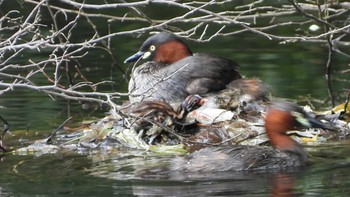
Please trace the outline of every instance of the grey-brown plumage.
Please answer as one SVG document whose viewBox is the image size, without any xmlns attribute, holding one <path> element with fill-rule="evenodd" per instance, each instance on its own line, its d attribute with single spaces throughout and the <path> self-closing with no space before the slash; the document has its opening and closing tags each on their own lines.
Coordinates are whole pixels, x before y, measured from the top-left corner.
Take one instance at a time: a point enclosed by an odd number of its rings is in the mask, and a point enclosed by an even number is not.
<svg viewBox="0 0 350 197">
<path fill-rule="evenodd" d="M 147 39 L 141 47 L 139 52 L 127 59 L 125 62 L 130 62 L 135 61 L 140 57 L 152 60 L 137 67 L 133 70 L 129 84 L 130 101 L 135 102 L 143 99 L 152 100 L 163 100 L 169 102 L 179 102 L 184 99 L 189 95 L 194 94 L 202 94 L 219 91 L 226 88 L 227 84 L 236 79 L 240 79 L 241 77 L 236 63 L 230 60 L 212 55 L 206 54 L 193 54 L 186 44 L 173 34 L 162 32 Z"/>
<path fill-rule="evenodd" d="M 286 102 L 276 102 L 270 105 L 266 115 L 265 126 L 266 132 L 270 140 L 272 147 L 262 146 L 229 145 L 223 146 L 212 146 L 201 149 L 190 154 L 184 157 L 180 157 L 173 159 L 170 163 L 171 170 L 177 172 L 209 172 L 232 171 L 264 171 L 291 168 L 303 166 L 306 164 L 307 156 L 302 146 L 291 138 L 286 133 L 287 131 L 301 126 L 319 128 L 330 128 L 311 116 L 300 107 L 294 104 Z"/>
<path fill-rule="evenodd" d="M 199 172 L 242 171 L 266 171 L 274 169 L 280 169 L 294 167 L 299 167 L 305 165 L 306 161 L 304 156 L 294 152 L 282 151 L 271 147 L 261 146 L 252 146 L 236 145 L 234 146 L 220 146 L 203 148 L 185 157 L 177 157 L 172 163 L 172 170 L 177 171 L 179 170 L 185 172 Z"/>
</svg>

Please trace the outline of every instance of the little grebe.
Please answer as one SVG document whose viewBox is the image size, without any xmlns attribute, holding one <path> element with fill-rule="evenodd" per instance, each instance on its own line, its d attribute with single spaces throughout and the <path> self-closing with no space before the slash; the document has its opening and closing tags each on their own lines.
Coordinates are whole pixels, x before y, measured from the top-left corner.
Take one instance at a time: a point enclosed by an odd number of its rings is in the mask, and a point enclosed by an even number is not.
<svg viewBox="0 0 350 197">
<path fill-rule="evenodd" d="M 135 102 L 143 99 L 152 100 L 163 100 L 172 103 L 181 101 L 191 94 L 201 94 L 219 91 L 225 89 L 227 85 L 234 80 L 242 78 L 239 72 L 237 64 L 230 60 L 207 54 L 193 54 L 187 45 L 179 38 L 173 34 L 165 32 L 161 32 L 148 38 L 142 45 L 138 52 L 125 60 L 125 63 L 133 62 L 141 58 L 147 60 L 151 60 L 137 67 L 133 70 L 129 84 L 130 101 Z"/>
<path fill-rule="evenodd" d="M 158 135 L 162 132 L 163 128 L 159 126 L 168 127 L 172 126 L 175 124 L 182 124 L 181 121 L 184 120 L 188 113 L 198 108 L 203 105 L 206 100 L 198 95 L 189 95 L 181 104 L 175 111 L 170 104 L 162 101 L 143 101 L 133 106 L 129 114 L 137 119 L 130 128 L 138 132 L 143 132 L 144 129 L 148 129 L 151 136 L 149 141 L 150 145 Z"/>
<path fill-rule="evenodd" d="M 265 120 L 265 129 L 271 144 L 275 148 L 262 146 L 251 146 L 237 145 L 213 146 L 204 148 L 194 152 L 184 157 L 177 158 L 172 163 L 172 170 L 177 171 L 194 172 L 199 171 L 203 172 L 226 171 L 262 170 L 277 169 L 292 167 L 299 167 L 304 165 L 307 160 L 307 156 L 301 145 L 289 137 L 286 132 L 299 126 L 319 128 L 327 128 L 326 126 L 306 113 L 302 108 L 294 104 L 285 102 L 276 102 L 269 107 Z"/>
</svg>

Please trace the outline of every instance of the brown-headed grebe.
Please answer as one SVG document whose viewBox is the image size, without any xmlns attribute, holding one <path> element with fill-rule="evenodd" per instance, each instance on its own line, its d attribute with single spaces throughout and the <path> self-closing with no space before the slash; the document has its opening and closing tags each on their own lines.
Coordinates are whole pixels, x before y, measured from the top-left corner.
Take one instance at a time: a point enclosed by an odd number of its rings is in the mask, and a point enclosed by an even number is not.
<svg viewBox="0 0 350 197">
<path fill-rule="evenodd" d="M 165 32 L 161 32 L 150 37 L 144 42 L 137 53 L 126 59 L 124 63 L 134 62 L 139 59 L 151 60 L 135 68 L 132 72 L 129 84 L 130 101 L 135 102 L 143 99 L 150 100 L 163 100 L 170 103 L 176 102 L 180 102 L 185 99 L 188 95 L 195 94 L 202 94 L 219 91 L 225 89 L 228 84 L 234 80 L 242 78 L 239 72 L 237 64 L 230 60 L 212 55 L 208 54 L 193 54 L 187 45 L 178 37 L 173 34 Z"/>
<path fill-rule="evenodd" d="M 171 169 L 176 172 L 205 172 L 234 171 L 259 170 L 282 169 L 292 167 L 299 167 L 305 165 L 307 160 L 307 156 L 302 146 L 287 135 L 286 132 L 293 129 L 301 126 L 305 127 L 324 128 L 328 128 L 328 127 L 307 113 L 300 107 L 294 104 L 286 102 L 276 102 L 270 105 L 265 118 L 265 129 L 270 142 L 273 147 L 263 146 L 228 145 L 214 146 L 207 147 L 194 152 L 184 157 L 178 157 L 171 162 Z"/>
</svg>

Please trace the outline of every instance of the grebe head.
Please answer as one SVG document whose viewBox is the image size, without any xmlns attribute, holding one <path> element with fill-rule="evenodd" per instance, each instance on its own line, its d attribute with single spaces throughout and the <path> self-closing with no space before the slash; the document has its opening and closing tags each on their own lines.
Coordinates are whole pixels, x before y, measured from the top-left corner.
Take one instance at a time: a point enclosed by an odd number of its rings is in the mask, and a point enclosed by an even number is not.
<svg viewBox="0 0 350 197">
<path fill-rule="evenodd" d="M 205 99 L 200 96 L 196 94 L 194 95 L 189 95 L 181 104 L 181 105 L 185 110 L 189 112 L 199 108 L 200 107 L 206 102 L 206 99 Z"/>
<path fill-rule="evenodd" d="M 187 96 L 185 100 L 182 102 L 177 111 L 178 117 L 179 120 L 183 119 L 188 113 L 192 111 L 197 109 L 203 105 L 204 105 L 205 102 L 207 102 L 207 100 L 196 94 L 195 95 L 191 95 Z"/>
<path fill-rule="evenodd" d="M 157 34 L 150 37 L 144 42 L 140 48 L 139 52 L 131 56 L 124 61 L 124 63 L 128 63 L 133 62 L 141 58 L 147 60 L 152 60 L 156 62 L 167 64 L 171 64 L 180 60 L 184 58 L 192 55 L 192 53 L 188 46 L 179 38 L 173 34 L 166 32 L 161 32 Z"/>
<path fill-rule="evenodd" d="M 269 108 L 265 120 L 265 129 L 268 136 L 272 145 L 276 148 L 283 151 L 289 151 L 301 154 L 306 157 L 305 153 L 300 145 L 286 134 L 287 131 L 300 127 L 305 127 L 322 128 L 329 129 L 322 122 L 314 118 L 309 114 L 304 111 L 301 107 L 292 103 L 286 102 L 274 102 Z"/>
</svg>

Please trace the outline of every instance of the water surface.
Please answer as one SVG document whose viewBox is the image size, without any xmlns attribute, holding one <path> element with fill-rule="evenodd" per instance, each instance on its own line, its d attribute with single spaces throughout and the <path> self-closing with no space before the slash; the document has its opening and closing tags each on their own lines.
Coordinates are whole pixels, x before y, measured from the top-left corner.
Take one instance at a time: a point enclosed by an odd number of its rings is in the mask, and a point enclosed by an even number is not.
<svg viewBox="0 0 350 197">
<path fill-rule="evenodd" d="M 347 196 L 350 187 L 349 160 L 350 143 L 345 140 L 330 145 L 310 148 L 312 165 L 300 171 L 281 173 L 264 173 L 260 174 L 228 173 L 189 175 L 179 175 L 175 176 L 167 174 L 163 177 L 151 176 L 153 174 L 143 170 L 151 163 L 156 163 L 168 158 L 152 156 L 145 152 L 138 153 L 122 152 L 62 152 L 40 156 L 32 155 L 2 155 L 0 162 L 0 196 L 109 196 L 113 195 L 158 196 L 266 196 L 283 193 L 304 196 Z M 254 34 L 247 33 L 235 36 L 215 38 L 208 43 L 200 43 L 188 42 L 194 52 L 210 53 L 235 60 L 240 66 L 241 73 L 249 78 L 259 78 L 271 86 L 271 90 L 274 96 L 292 99 L 316 98 L 325 107 L 330 108 L 325 77 L 325 67 L 327 60 L 327 48 L 324 44 L 298 43 L 282 44 Z M 26 146 L 38 139 L 43 139 L 56 129 L 63 121 L 72 115 L 73 119 L 68 125 L 79 125 L 82 121 L 94 120 L 104 117 L 108 109 L 104 106 L 92 105 L 82 110 L 82 103 L 57 98 L 53 99 L 40 92 L 22 89 L 15 89 L 0 96 L 0 113 L 11 125 L 11 133 L 7 134 L 5 142 L 8 147 L 16 148 Z M 89 80 L 96 82 L 103 80 L 113 80 L 114 84 L 103 87 L 103 91 L 114 92 L 126 92 L 127 85 L 124 74 L 129 66 L 122 63 L 124 59 L 136 52 L 141 44 L 149 35 L 145 34 L 137 38 L 129 36 L 111 38 L 111 44 L 117 64 L 104 52 L 98 49 L 90 53 L 81 60 L 80 69 Z M 335 54 L 333 65 L 334 78 L 343 79 L 347 77 L 339 73 L 348 65 L 348 59 Z M 345 98 L 343 89 L 349 83 L 333 80 L 334 90 L 338 102 L 343 102 Z M 47 57 L 48 53 L 34 54 L 29 52 L 14 61 L 18 63 L 27 61 L 29 57 L 40 59 Z M 91 34 L 86 24 L 81 24 L 81 31 L 75 39 L 84 39 Z M 95 21 L 106 32 L 106 22 Z M 120 28 L 131 28 L 133 24 L 118 24 Z M 24 9 L 31 10 L 30 6 Z M 120 102 L 126 98 L 120 98 Z"/>
</svg>

